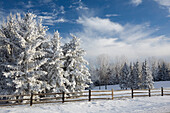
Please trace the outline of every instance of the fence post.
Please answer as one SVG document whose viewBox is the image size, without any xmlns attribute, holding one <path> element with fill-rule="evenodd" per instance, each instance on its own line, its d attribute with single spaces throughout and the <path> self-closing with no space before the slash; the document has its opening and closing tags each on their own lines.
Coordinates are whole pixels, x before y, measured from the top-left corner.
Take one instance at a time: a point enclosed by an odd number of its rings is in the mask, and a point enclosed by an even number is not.
<svg viewBox="0 0 170 113">
<path fill-rule="evenodd" d="M 16 96 L 16 99 L 18 100 L 19 98 L 19 96 Z M 18 103 L 20 102 L 18 101 L 17 101 L 15 102 Z"/>
<path fill-rule="evenodd" d="M 134 95 L 133 88 L 131 88 L 131 96 L 133 99 Z"/>
<path fill-rule="evenodd" d="M 19 96 L 19 100 L 20 98 L 19 103 L 22 103 L 24 101 L 20 99 L 23 99 L 23 95 L 22 97 L 20 92 Z"/>
<path fill-rule="evenodd" d="M 107 85 L 105 85 L 105 89 L 107 89 Z"/>
<path fill-rule="evenodd" d="M 89 90 L 89 101 L 91 101 L 91 90 Z"/>
<path fill-rule="evenodd" d="M 163 87 L 161 87 L 161 96 L 163 96 Z"/>
<path fill-rule="evenodd" d="M 149 97 L 151 97 L 151 95 L 150 88 L 148 89 L 149 93 Z"/>
<path fill-rule="evenodd" d="M 64 103 L 65 96 L 65 92 L 63 90 L 62 95 L 62 103 Z"/>
<path fill-rule="evenodd" d="M 112 88 L 112 101 L 114 99 L 113 90 Z"/>
<path fill-rule="evenodd" d="M 30 106 L 32 106 L 33 102 L 33 92 L 31 92 L 30 102 Z"/>
</svg>

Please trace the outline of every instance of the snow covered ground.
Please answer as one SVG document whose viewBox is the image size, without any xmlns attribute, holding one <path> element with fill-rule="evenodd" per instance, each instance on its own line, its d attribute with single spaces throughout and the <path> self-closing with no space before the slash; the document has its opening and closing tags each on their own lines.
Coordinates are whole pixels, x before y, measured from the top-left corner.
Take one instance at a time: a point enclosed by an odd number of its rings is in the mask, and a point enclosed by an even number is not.
<svg viewBox="0 0 170 113">
<path fill-rule="evenodd" d="M 170 96 L 155 96 L 153 97 L 138 97 L 132 98 L 134 99 L 129 98 L 110 100 L 94 100 L 90 102 L 86 101 L 80 102 L 74 102 L 66 103 L 60 104 L 62 103 L 52 104 L 40 104 L 34 105 L 31 107 L 28 105 L 24 105 L 8 107 L 1 107 L 0 109 L 0 113 L 81 113 L 127 113 L 161 113 L 170 112 Z M 156 87 L 154 88 L 166 87 L 170 87 L 170 81 L 165 81 L 161 82 L 156 82 L 154 86 Z M 108 90 L 113 88 L 114 89 L 116 90 L 116 88 L 119 89 L 118 85 L 113 85 L 115 86 L 110 86 L 109 85 Z M 96 88 L 95 88 L 93 89 L 98 89 Z"/>
<path fill-rule="evenodd" d="M 170 81 L 158 81 L 160 82 L 155 82 L 154 84 L 154 88 L 162 88 L 160 87 L 168 88 L 166 87 L 170 88 Z M 112 89 L 116 90 L 120 90 L 120 89 L 119 85 L 108 85 L 107 88 L 107 90 L 111 90 Z M 99 90 L 99 89 L 98 85 L 97 87 L 94 87 L 93 90 Z M 105 90 L 105 86 L 101 86 L 101 90 Z"/>
<path fill-rule="evenodd" d="M 164 97 L 158 96 L 160 97 L 140 97 L 132 99 L 116 100 L 101 100 L 89 102 L 76 102 L 72 103 L 56 104 L 45 104 L 33 105 L 31 108 L 29 105 L 23 106 L 8 107 L 4 107 L 0 108 L 0 113 L 147 113 L 161 113 L 170 112 L 170 96 L 162 96 Z"/>
</svg>

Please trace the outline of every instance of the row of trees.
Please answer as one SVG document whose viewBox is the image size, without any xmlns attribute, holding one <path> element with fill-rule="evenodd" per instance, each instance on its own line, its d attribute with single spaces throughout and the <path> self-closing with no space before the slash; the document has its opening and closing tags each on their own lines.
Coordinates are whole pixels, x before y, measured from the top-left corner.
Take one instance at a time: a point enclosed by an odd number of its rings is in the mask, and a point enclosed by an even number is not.
<svg viewBox="0 0 170 113">
<path fill-rule="evenodd" d="M 126 63 L 125 63 L 120 72 L 119 81 L 120 88 L 123 89 L 131 88 L 136 89 L 148 89 L 148 88 L 152 89 L 154 87 L 153 84 L 153 78 L 146 61 L 142 63 L 142 69 L 139 68 L 139 62 L 134 63 L 133 66 L 131 63 L 129 67 Z"/>
<path fill-rule="evenodd" d="M 126 63 L 128 62 L 126 58 L 127 57 L 123 57 L 115 58 L 114 62 L 110 60 L 110 58 L 106 55 L 100 55 L 99 57 L 98 55 L 96 62 L 92 63 L 90 63 L 90 71 L 92 80 L 95 86 L 96 85 L 107 85 L 120 84 L 120 87 L 123 88 L 132 88 L 136 89 L 141 88 L 152 88 L 152 85 L 148 85 L 154 83 L 151 81 L 161 81 L 170 80 L 170 65 L 162 60 L 159 60 L 155 58 L 150 58 L 146 60 L 144 61 L 146 62 L 139 62 L 139 61 L 132 63 Z M 147 84 L 146 86 L 143 84 Z"/>
<path fill-rule="evenodd" d="M 63 92 L 61 91 L 69 92 L 80 91 L 88 87 L 88 84 L 91 83 L 90 74 L 86 66 L 88 63 L 83 57 L 85 52 L 80 46 L 80 39 L 72 35 L 72 39 L 69 43 L 65 43 L 62 47 L 61 44 L 61 38 L 57 30 L 53 37 L 47 36 L 46 33 L 48 28 L 42 25 L 42 20 L 37 18 L 37 16 L 31 13 L 26 13 L 23 17 L 18 13 L 15 15 L 10 14 L 9 18 L 7 16 L 7 21 L 3 23 L 0 29 L 0 90 L 1 94 L 27 94 L 33 92 L 37 93 L 38 92 Z"/>
</svg>

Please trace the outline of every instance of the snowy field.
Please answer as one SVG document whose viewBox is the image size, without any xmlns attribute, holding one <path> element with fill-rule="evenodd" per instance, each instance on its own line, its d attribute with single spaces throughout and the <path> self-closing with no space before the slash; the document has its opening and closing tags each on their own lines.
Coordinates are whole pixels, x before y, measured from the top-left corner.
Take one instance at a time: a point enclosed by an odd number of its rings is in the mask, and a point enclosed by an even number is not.
<svg viewBox="0 0 170 113">
<path fill-rule="evenodd" d="M 1 107 L 0 109 L 0 113 L 147 113 L 165 113 L 170 112 L 170 96 L 156 96 L 152 97 L 136 97 L 132 99 L 130 98 L 129 100 L 128 98 L 112 100 L 94 100 L 90 102 L 85 101 L 81 102 L 64 103 L 64 104 L 59 103 L 55 104 L 42 104 L 34 105 L 31 107 L 28 105 L 24 105 L 8 107 Z M 166 81 L 162 82 L 156 82 L 154 86 L 156 87 L 154 88 L 166 87 L 170 87 L 170 81 Z M 113 88 L 113 89 L 117 90 L 119 89 L 118 85 L 113 85 L 115 86 L 110 86 L 109 85 L 108 90 Z M 97 88 L 93 88 L 97 90 L 99 89 Z M 101 88 L 104 89 L 104 87 Z"/>
<path fill-rule="evenodd" d="M 162 96 L 164 97 L 158 96 L 160 97 L 140 97 L 132 99 L 116 100 L 101 100 L 89 102 L 76 102 L 72 103 L 56 104 L 46 104 L 34 105 L 31 107 L 28 105 L 25 106 L 5 107 L 0 108 L 0 113 L 161 113 L 170 112 L 170 96 Z"/>
<path fill-rule="evenodd" d="M 158 81 L 160 82 L 155 82 L 154 84 L 154 88 L 159 88 L 163 87 L 166 88 L 170 88 L 170 81 Z M 112 89 L 116 90 L 120 90 L 120 89 L 119 85 L 108 85 L 107 88 L 107 90 L 111 90 Z M 99 87 L 94 87 L 93 90 L 99 90 Z M 105 86 L 101 86 L 101 90 L 105 90 Z"/>
</svg>

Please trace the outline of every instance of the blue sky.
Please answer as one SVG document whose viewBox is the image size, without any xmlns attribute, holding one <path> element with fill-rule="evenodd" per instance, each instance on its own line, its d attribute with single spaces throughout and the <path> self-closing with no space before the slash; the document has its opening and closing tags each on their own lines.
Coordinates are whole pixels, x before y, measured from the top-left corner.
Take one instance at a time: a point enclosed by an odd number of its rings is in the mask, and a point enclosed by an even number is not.
<svg viewBox="0 0 170 113">
<path fill-rule="evenodd" d="M 38 17 L 43 19 L 43 24 L 49 27 L 48 34 L 53 34 L 55 30 L 58 30 L 63 38 L 63 41 L 68 41 L 70 33 L 74 34 L 82 39 L 82 46 L 87 52 L 87 57 L 95 57 L 101 54 L 107 54 L 112 57 L 121 56 L 125 56 L 130 59 L 141 59 L 149 57 L 155 57 L 162 58 L 170 60 L 170 51 L 169 53 L 170 45 L 170 0 L 0 0 L 0 24 L 4 18 L 9 15 L 10 12 L 15 13 L 31 12 L 37 15 Z"/>
</svg>

